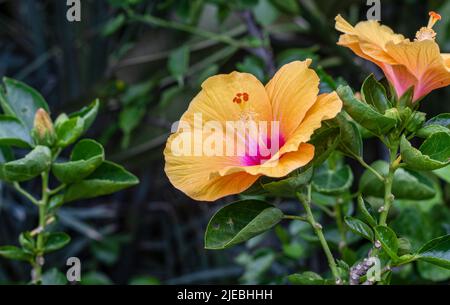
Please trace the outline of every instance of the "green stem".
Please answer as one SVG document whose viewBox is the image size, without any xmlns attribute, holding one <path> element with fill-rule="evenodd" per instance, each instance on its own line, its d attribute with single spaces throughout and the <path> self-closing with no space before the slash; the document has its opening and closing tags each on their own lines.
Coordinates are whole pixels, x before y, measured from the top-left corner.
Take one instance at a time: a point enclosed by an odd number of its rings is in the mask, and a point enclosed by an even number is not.
<svg viewBox="0 0 450 305">
<path fill-rule="evenodd" d="M 293 220 L 297 220 L 299 221 L 308 222 L 309 224 L 309 219 L 308 221 L 307 217 L 300 216 L 294 215 L 285 215 L 284 214 L 283 219 Z"/>
<path fill-rule="evenodd" d="M 354 156 L 357 161 L 364 167 L 373 173 L 380 181 L 384 182 L 384 180 L 383 176 L 379 174 L 376 170 L 365 162 L 362 158 L 358 156 Z"/>
<path fill-rule="evenodd" d="M 62 190 L 66 188 L 66 184 L 62 184 L 56 188 L 52 190 L 50 190 L 48 191 L 49 195 L 54 195 L 58 193 Z"/>
<path fill-rule="evenodd" d="M 323 233 L 322 226 L 316 222 L 311 209 L 311 187 L 309 184 L 308 189 L 308 194 L 306 199 L 302 193 L 297 193 L 297 197 L 302 204 L 306 212 L 306 218 L 311 225 L 315 233 L 318 238 L 327 258 L 328 262 L 330 268 L 336 283 L 342 283 L 340 278 L 335 260 L 333 256 Z"/>
<path fill-rule="evenodd" d="M 49 173 L 47 170 L 46 172 L 42 173 L 42 198 L 39 204 L 39 224 L 37 236 L 36 252 L 35 259 L 32 272 L 33 283 L 37 284 L 41 283 L 42 277 L 42 267 L 44 263 L 44 235 L 46 223 L 48 204 L 49 203 L 50 191 L 48 187 Z"/>
<path fill-rule="evenodd" d="M 19 183 L 15 182 L 13 185 L 16 190 L 25 197 L 33 203 L 33 204 L 38 205 L 41 203 L 33 196 L 21 187 Z"/>
<path fill-rule="evenodd" d="M 398 167 L 399 161 L 397 158 L 396 160 L 398 148 L 398 143 L 390 149 L 390 157 L 389 170 L 384 180 L 385 191 L 384 196 L 384 204 L 382 210 L 380 214 L 379 225 L 386 226 L 387 222 L 387 218 L 389 213 L 390 208 L 394 201 L 394 196 L 392 193 L 392 188 L 394 177 L 395 172 Z"/>
<path fill-rule="evenodd" d="M 341 197 L 340 199 L 339 197 L 335 206 L 335 216 L 337 227 L 341 237 L 341 243 L 339 244 L 339 248 L 342 252 L 342 249 L 346 247 L 347 242 L 346 237 L 346 230 L 343 221 Z"/>
</svg>

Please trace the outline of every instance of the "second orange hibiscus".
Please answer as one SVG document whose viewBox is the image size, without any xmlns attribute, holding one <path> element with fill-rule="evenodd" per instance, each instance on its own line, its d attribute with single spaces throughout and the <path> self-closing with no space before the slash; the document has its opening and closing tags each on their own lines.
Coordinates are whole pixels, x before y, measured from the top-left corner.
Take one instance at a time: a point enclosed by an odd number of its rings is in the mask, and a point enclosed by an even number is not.
<svg viewBox="0 0 450 305">
<path fill-rule="evenodd" d="M 376 64 L 382 69 L 387 78 L 395 89 L 398 96 L 402 96 L 410 87 L 414 86 L 414 92 L 413 101 L 418 101 L 433 90 L 450 85 L 450 54 L 441 54 L 440 49 L 435 40 L 436 34 L 433 29 L 434 24 L 442 17 L 436 13 L 431 11 L 428 25 L 419 29 L 413 42 L 402 35 L 394 33 L 390 28 L 372 20 L 360 22 L 354 27 L 339 15 L 336 18 L 336 29 L 343 33 L 340 37 L 338 44 L 350 48 L 355 54 Z"/>
</svg>

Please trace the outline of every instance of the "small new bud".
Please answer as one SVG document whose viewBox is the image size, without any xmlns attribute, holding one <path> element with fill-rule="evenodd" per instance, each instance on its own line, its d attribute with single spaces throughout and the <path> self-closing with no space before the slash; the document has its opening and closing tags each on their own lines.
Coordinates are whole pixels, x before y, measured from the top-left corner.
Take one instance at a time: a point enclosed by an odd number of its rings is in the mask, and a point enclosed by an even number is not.
<svg viewBox="0 0 450 305">
<path fill-rule="evenodd" d="M 411 116 L 412 115 L 412 111 L 411 108 L 407 107 L 399 110 L 400 117 L 402 122 L 406 122 Z"/>
<path fill-rule="evenodd" d="M 420 129 L 423 125 L 426 119 L 426 114 L 422 112 L 416 111 L 411 116 L 406 125 L 406 130 L 408 130 L 410 132 L 415 132 Z"/>
<path fill-rule="evenodd" d="M 398 124 L 401 120 L 401 117 L 399 112 L 397 108 L 390 108 L 385 111 L 384 116 L 395 120 Z"/>
<path fill-rule="evenodd" d="M 33 138 L 38 145 L 52 146 L 56 139 L 56 135 L 54 127 L 51 119 L 48 113 L 43 109 L 41 108 L 36 111 L 34 122 L 34 127 L 32 133 Z"/>
</svg>

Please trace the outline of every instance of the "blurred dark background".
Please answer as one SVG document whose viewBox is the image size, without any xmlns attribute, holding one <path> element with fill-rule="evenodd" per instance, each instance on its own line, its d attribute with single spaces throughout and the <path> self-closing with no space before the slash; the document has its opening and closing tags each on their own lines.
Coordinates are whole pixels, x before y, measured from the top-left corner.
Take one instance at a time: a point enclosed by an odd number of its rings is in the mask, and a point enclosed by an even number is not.
<svg viewBox="0 0 450 305">
<path fill-rule="evenodd" d="M 48 257 L 46 267 L 56 267 L 65 273 L 65 258 L 76 255 L 82 262 L 84 283 L 141 283 L 148 284 L 243 283 L 283 283 L 283 276 L 299 269 L 326 270 L 320 249 L 294 237 L 301 231 L 308 237 L 307 229 L 300 224 L 284 227 L 230 250 L 218 252 L 203 250 L 203 235 L 208 220 L 216 209 L 234 198 L 228 198 L 212 204 L 194 202 L 171 186 L 164 172 L 163 148 L 172 123 L 178 119 L 200 87 L 201 82 L 209 76 L 236 70 L 254 73 L 261 81 L 267 81 L 274 69 L 289 61 L 312 58 L 314 67 L 324 81 L 324 91 L 327 84 L 348 82 L 356 91 L 369 73 L 381 74 L 374 65 L 355 57 L 351 51 L 335 45 L 339 35 L 334 29 L 334 18 L 339 12 L 352 23 L 365 19 L 369 8 L 363 0 L 82 0 L 81 22 L 68 22 L 66 0 L 0 0 L 0 75 L 22 80 L 41 92 L 51 106 L 53 119 L 61 112 L 76 110 L 97 98 L 101 99 L 101 111 L 89 135 L 105 144 L 108 158 L 123 164 L 141 179 L 140 185 L 112 196 L 63 206 L 59 218 L 60 225 L 72 236 L 72 243 L 65 249 Z M 450 52 L 450 1 L 381 0 L 382 22 L 396 31 L 412 38 L 419 28 L 427 24 L 429 10 L 437 10 L 444 18 L 436 27 L 442 52 Z M 16 244 L 19 233 L 35 227 L 37 216 L 34 207 L 6 186 L 0 183 L 0 244 Z M 0 259 L 0 283 L 15 283 L 28 281 L 29 271 L 26 265 Z M 436 114 L 450 111 L 450 88 L 433 92 L 421 106 L 429 118 Z M 406 281 L 414 274 L 418 281 L 441 281 L 449 278 L 450 274 L 423 268 L 397 277 L 399 282 Z M 384 151 L 376 141 L 369 140 L 365 147 L 367 162 L 385 157 Z M 283 209 L 296 209 L 296 202 L 282 201 Z M 363 170 L 353 163 L 356 176 Z M 26 187 L 34 191 L 39 187 L 30 183 Z"/>
</svg>

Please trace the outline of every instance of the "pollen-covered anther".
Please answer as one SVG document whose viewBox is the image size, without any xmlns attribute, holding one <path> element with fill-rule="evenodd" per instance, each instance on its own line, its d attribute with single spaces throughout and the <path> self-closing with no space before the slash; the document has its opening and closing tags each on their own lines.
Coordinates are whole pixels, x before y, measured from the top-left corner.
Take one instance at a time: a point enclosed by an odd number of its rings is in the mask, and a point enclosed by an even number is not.
<svg viewBox="0 0 450 305">
<path fill-rule="evenodd" d="M 433 11 L 429 13 L 430 18 L 427 27 L 422 27 L 416 34 L 416 41 L 433 40 L 436 38 L 436 33 L 433 29 L 433 27 L 436 23 L 437 21 L 441 20 L 441 15 Z"/>
<path fill-rule="evenodd" d="M 233 99 L 233 103 L 241 104 L 243 102 L 241 101 L 247 102 L 249 99 L 249 94 L 245 92 L 243 93 L 237 93 L 235 97 Z"/>
<path fill-rule="evenodd" d="M 416 34 L 416 41 L 433 40 L 436 38 L 436 33 L 433 29 L 426 27 L 422 27 Z"/>
<path fill-rule="evenodd" d="M 441 15 L 433 11 L 429 12 L 429 14 L 430 17 L 429 20 L 427 27 L 431 29 L 435 24 L 438 21 L 442 19 Z"/>
</svg>

